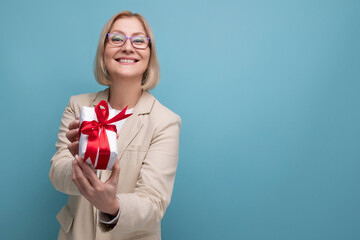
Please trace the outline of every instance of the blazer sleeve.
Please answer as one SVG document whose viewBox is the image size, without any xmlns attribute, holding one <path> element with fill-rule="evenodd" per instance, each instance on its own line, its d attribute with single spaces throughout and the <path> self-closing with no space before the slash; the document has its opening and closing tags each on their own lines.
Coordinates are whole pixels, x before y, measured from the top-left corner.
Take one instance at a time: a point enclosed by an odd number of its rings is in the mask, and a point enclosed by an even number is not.
<svg viewBox="0 0 360 240">
<path fill-rule="evenodd" d="M 155 225 L 159 224 L 170 202 L 174 183 L 178 160 L 179 150 L 179 137 L 181 124 L 181 120 L 179 116 L 175 115 L 171 120 L 167 119 L 158 126 L 155 131 L 147 153 L 142 165 L 136 187 L 133 193 L 117 194 L 120 204 L 120 216 L 116 225 L 113 226 L 100 223 L 100 228 L 104 231 L 108 231 L 117 228 L 117 231 L 125 232 L 144 231 L 153 229 Z"/>
<path fill-rule="evenodd" d="M 64 111 L 61 119 L 61 123 L 59 128 L 58 139 L 56 143 L 56 152 L 51 160 L 51 167 L 49 173 L 49 177 L 56 190 L 71 195 L 81 195 L 77 187 L 72 180 L 72 161 L 74 158 L 71 154 L 67 147 L 70 142 L 66 137 L 66 133 L 68 129 L 69 124 L 76 118 L 74 107 L 74 100 L 72 96 L 69 102 Z"/>
</svg>

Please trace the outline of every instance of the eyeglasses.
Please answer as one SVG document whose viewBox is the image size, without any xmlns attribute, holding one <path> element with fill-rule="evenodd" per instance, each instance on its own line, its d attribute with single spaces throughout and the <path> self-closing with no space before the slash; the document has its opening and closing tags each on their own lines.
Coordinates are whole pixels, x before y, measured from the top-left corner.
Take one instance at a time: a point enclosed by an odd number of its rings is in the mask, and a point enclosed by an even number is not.
<svg viewBox="0 0 360 240">
<path fill-rule="evenodd" d="M 150 42 L 150 38 L 144 36 L 140 36 L 128 37 L 123 35 L 119 33 L 108 33 L 107 36 L 108 41 L 111 45 L 120 47 L 124 45 L 127 39 L 130 39 L 132 46 L 137 49 L 146 49 L 148 46 Z"/>
</svg>

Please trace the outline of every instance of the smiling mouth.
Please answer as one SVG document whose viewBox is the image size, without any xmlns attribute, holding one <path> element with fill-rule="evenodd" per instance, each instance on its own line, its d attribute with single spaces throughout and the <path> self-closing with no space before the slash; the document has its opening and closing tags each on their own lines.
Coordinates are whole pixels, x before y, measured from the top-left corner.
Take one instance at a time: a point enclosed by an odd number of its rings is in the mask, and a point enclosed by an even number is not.
<svg viewBox="0 0 360 240">
<path fill-rule="evenodd" d="M 122 63 L 135 63 L 139 61 L 140 60 L 130 59 L 116 59 L 117 62 Z"/>
</svg>

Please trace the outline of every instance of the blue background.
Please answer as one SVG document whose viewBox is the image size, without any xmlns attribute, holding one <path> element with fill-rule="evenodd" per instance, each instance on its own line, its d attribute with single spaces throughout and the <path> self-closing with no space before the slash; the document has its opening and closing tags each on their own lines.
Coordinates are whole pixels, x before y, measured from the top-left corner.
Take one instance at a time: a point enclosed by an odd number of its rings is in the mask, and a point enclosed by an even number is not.
<svg viewBox="0 0 360 240">
<path fill-rule="evenodd" d="M 162 234 L 164 239 L 345 239 L 360 239 L 360 26 L 360 2 L 347 0 L 249 1 L 144 1 L 24 1 L 0 1 L 0 82 L 2 110 L 1 117 L 1 196 L 0 239 L 56 239 L 59 227 L 55 215 L 67 201 L 67 196 L 55 190 L 49 181 L 48 173 L 62 113 L 71 95 L 99 91 L 105 88 L 94 81 L 92 69 L 99 34 L 106 21 L 117 12 L 127 10 L 141 13 L 148 20 L 154 31 L 161 68 L 161 82 L 152 93 L 164 104 L 182 117 L 180 158 L 172 202 L 163 220 Z"/>
</svg>

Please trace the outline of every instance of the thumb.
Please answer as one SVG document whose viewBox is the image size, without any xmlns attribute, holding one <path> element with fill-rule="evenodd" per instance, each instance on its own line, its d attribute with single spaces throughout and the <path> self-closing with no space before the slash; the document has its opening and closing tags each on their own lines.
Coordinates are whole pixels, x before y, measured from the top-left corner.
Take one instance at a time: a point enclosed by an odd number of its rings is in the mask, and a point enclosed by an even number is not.
<svg viewBox="0 0 360 240">
<path fill-rule="evenodd" d="M 107 181 L 105 182 L 108 182 L 114 185 L 117 185 L 118 183 L 120 171 L 120 167 L 118 159 L 118 157 L 115 161 L 114 165 L 113 166 L 111 175 Z"/>
</svg>

